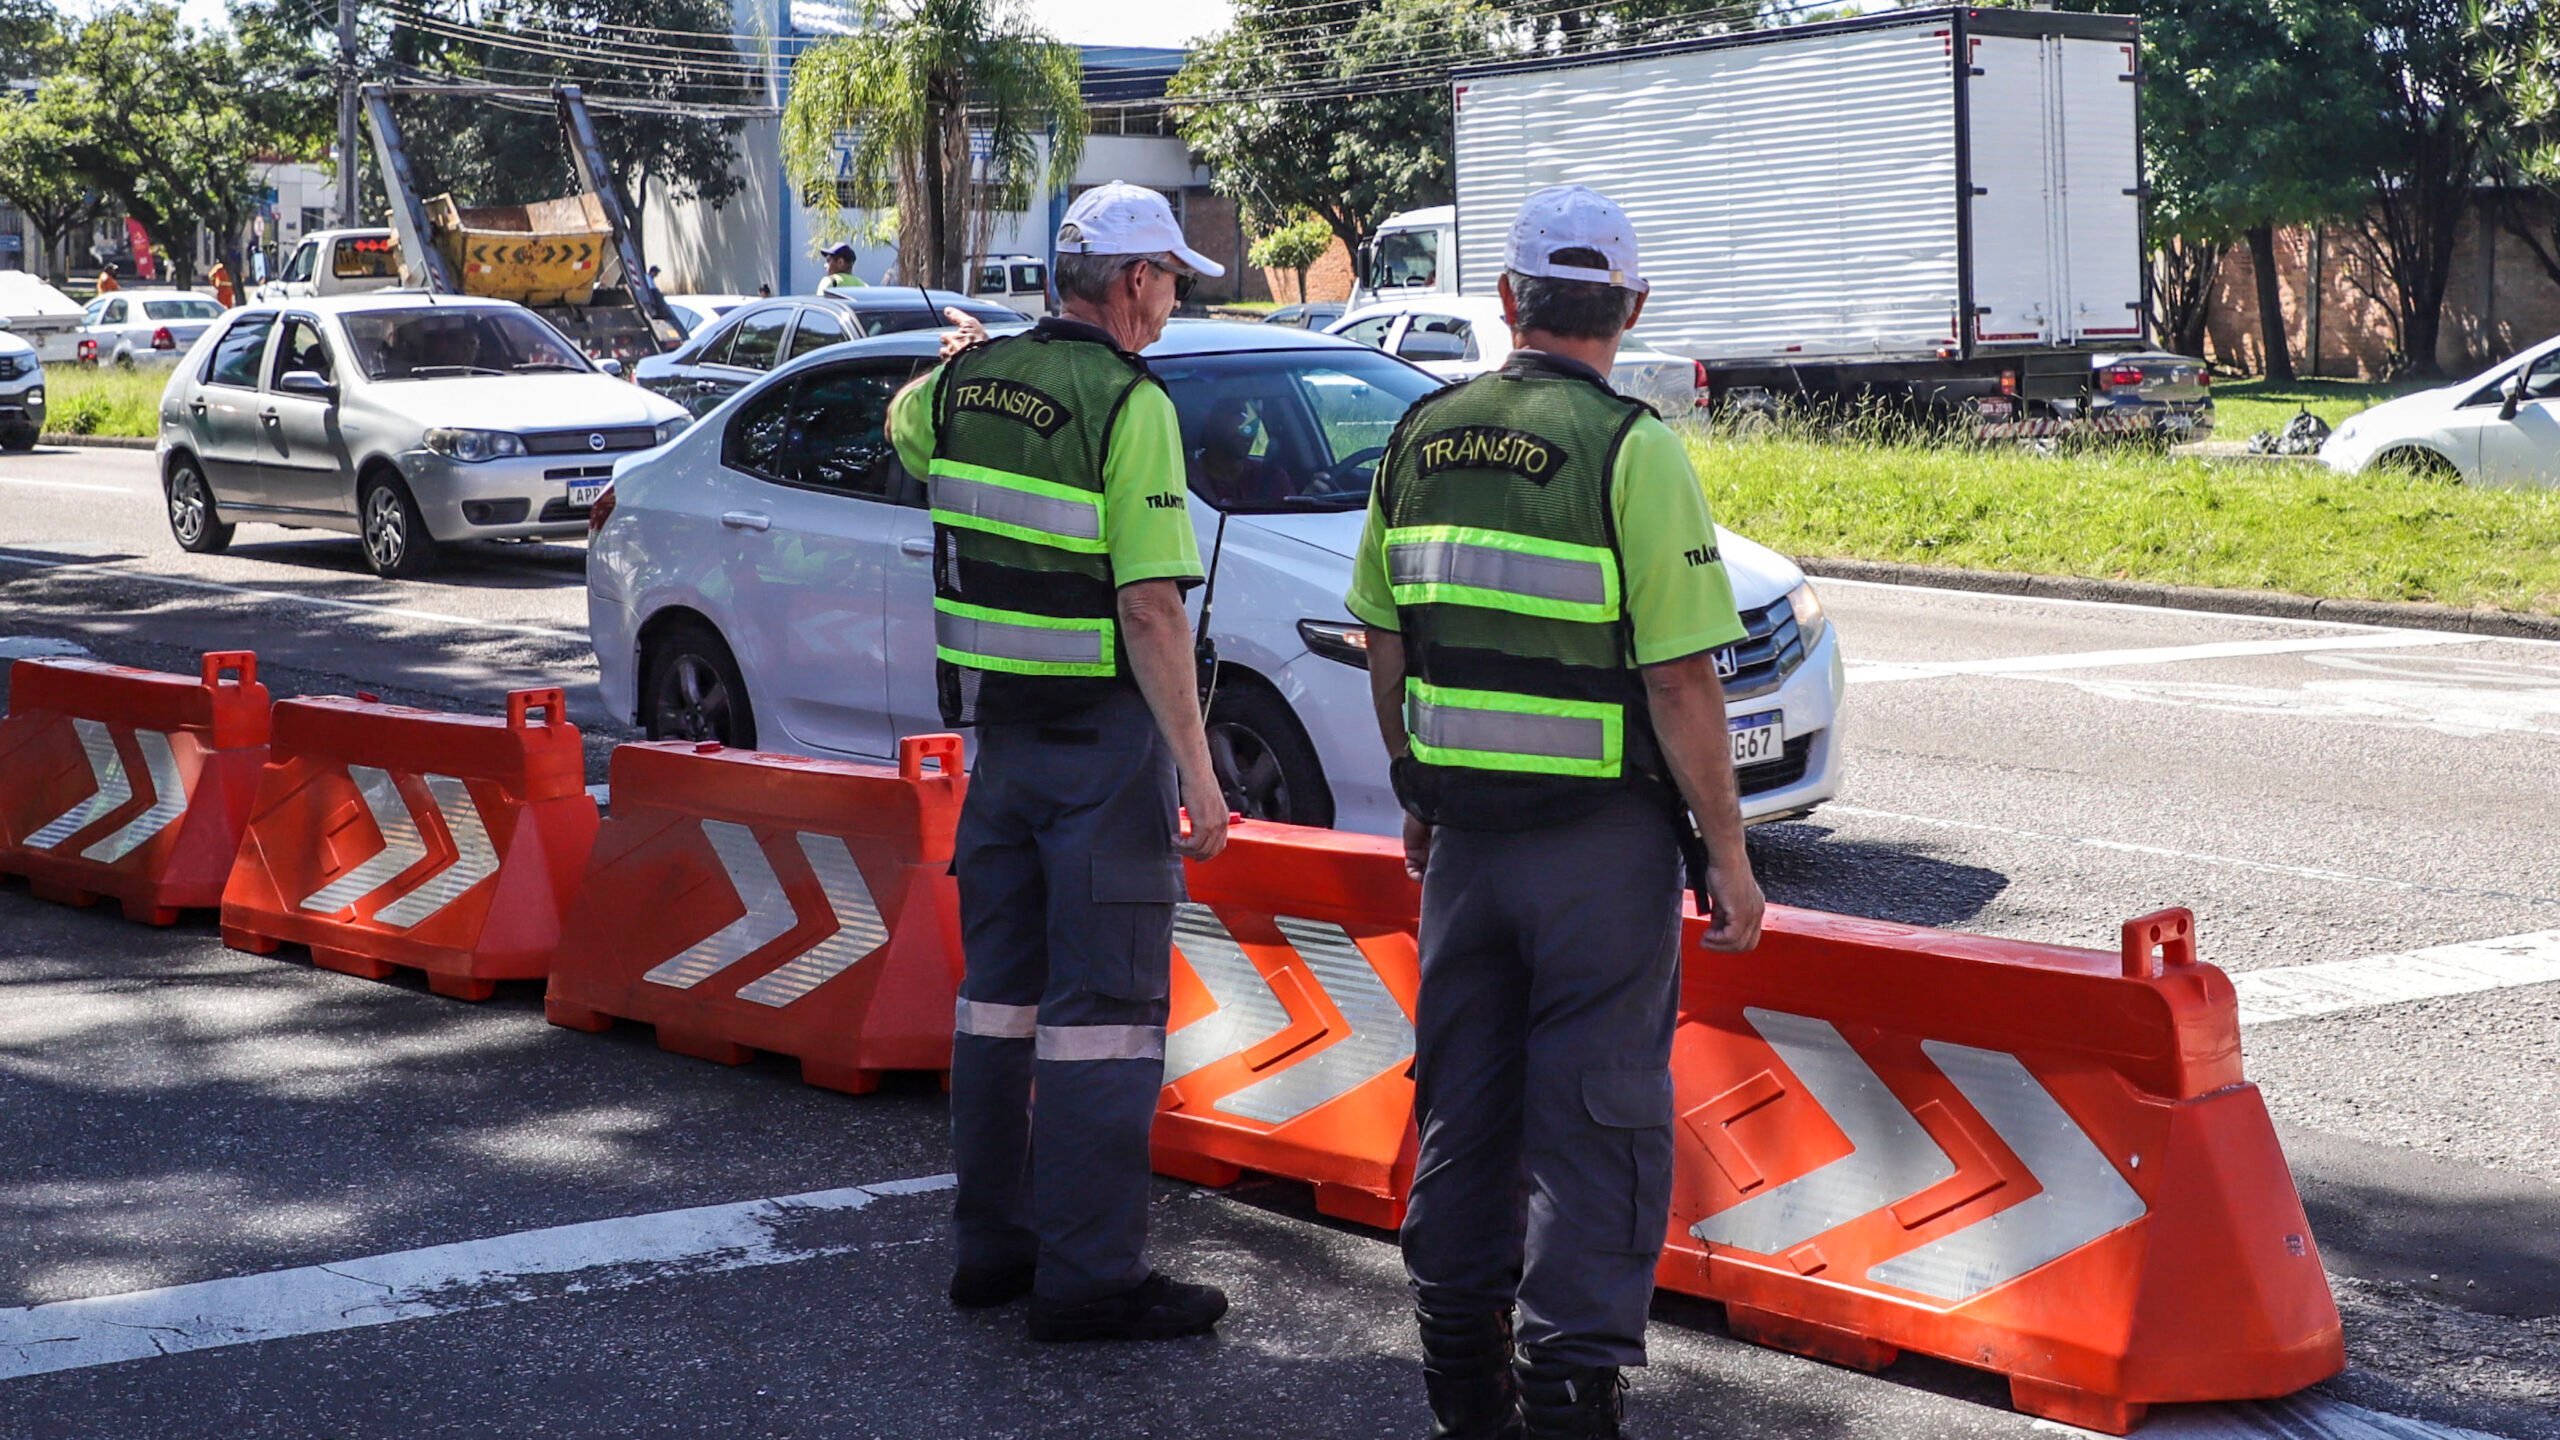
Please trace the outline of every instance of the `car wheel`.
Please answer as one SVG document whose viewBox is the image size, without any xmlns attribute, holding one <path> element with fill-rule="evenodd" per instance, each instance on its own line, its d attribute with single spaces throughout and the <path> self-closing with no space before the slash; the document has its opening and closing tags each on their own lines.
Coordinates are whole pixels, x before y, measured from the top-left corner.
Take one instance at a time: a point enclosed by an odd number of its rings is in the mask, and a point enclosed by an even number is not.
<svg viewBox="0 0 2560 1440">
<path fill-rule="evenodd" d="M 1282 699 L 1260 686 L 1222 685 L 1213 700 L 1207 723 L 1207 737 L 1215 770 L 1231 812 L 1251 818 L 1328 828 L 1334 819 L 1334 805 L 1316 752 Z"/>
<path fill-rule="evenodd" d="M 10 432 L 0 438 L 0 449 L 16 452 L 24 452 L 33 450 L 39 442 L 39 432 L 31 429 Z"/>
<path fill-rule="evenodd" d="M 436 566 L 437 547 L 404 483 L 395 477 L 377 474 L 365 480 L 360 497 L 361 540 L 369 566 L 379 577 L 408 578 L 430 573 Z"/>
<path fill-rule="evenodd" d="M 2421 448 L 2408 447 L 2385 452 L 2373 462 L 2374 468 L 2420 480 L 2430 480 L 2448 483 L 2460 483 L 2463 478 L 2458 468 L 2441 454 Z"/>
<path fill-rule="evenodd" d="M 642 724 L 648 739 L 714 742 L 737 748 L 753 748 L 756 743 L 755 721 L 747 689 L 730 649 L 709 626 L 687 622 L 649 644 L 644 665 Z"/>
<path fill-rule="evenodd" d="M 169 523 L 174 538 L 184 551 L 201 554 L 218 554 L 226 550 L 234 537 L 235 527 L 221 520 L 209 485 L 194 457 L 182 454 L 172 461 L 164 486 Z"/>
<path fill-rule="evenodd" d="M 129 353 L 120 353 L 115 356 L 114 363 L 117 369 L 128 371 L 135 369 L 135 362 Z"/>
</svg>

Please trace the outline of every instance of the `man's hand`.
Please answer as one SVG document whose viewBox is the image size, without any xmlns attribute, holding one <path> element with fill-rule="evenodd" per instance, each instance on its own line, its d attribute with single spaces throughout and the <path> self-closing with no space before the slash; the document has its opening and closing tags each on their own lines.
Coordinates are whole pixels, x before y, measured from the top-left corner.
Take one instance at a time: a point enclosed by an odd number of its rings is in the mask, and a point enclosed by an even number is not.
<svg viewBox="0 0 2560 1440">
<path fill-rule="evenodd" d="M 1228 838 L 1229 816 L 1224 795 L 1218 789 L 1212 775 L 1206 795 L 1195 793 L 1195 787 L 1186 776 L 1181 786 L 1188 831 L 1175 837 L 1176 852 L 1188 859 L 1204 862 L 1215 858 L 1224 849 Z"/>
<path fill-rule="evenodd" d="M 1408 812 L 1403 817 L 1403 844 L 1406 858 L 1405 867 L 1409 876 L 1418 882 L 1425 878 L 1433 836 L 1433 826 Z"/>
<path fill-rule="evenodd" d="M 948 307 L 944 312 L 944 317 L 954 328 L 941 339 L 938 360 L 946 362 L 967 348 L 988 340 L 988 333 L 975 317 L 956 307 Z"/>
<path fill-rule="evenodd" d="M 1733 863 L 1711 858 L 1708 868 L 1707 885 L 1712 913 L 1711 923 L 1701 942 L 1704 949 L 1727 953 L 1746 953 L 1758 945 L 1766 903 L 1746 856 L 1738 856 Z"/>
</svg>

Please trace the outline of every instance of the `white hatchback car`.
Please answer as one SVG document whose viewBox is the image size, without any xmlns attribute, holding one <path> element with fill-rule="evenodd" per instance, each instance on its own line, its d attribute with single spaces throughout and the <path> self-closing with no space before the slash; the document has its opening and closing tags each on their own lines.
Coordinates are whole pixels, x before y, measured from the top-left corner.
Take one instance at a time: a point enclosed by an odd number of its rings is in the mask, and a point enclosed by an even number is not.
<svg viewBox="0 0 2560 1440">
<path fill-rule="evenodd" d="M 1389 300 L 1358 308 L 1325 328 L 1328 333 L 1394 353 L 1446 381 L 1462 380 L 1500 368 L 1514 349 L 1499 297 L 1431 293 Z M 1614 389 L 1650 404 L 1663 419 L 1677 421 L 1691 414 L 1701 394 L 1698 383 L 1701 369 L 1694 361 L 1628 343 L 1621 347 L 1609 378 Z"/>
<path fill-rule="evenodd" d="M 597 510 L 588 568 L 589 626 L 607 707 L 659 738 L 692 738 L 824 757 L 888 759 L 904 735 L 939 731 L 932 607 L 933 528 L 921 484 L 902 467 L 884 433 L 889 397 L 931 362 L 940 336 L 924 330 L 827 347 L 762 377 L 663 450 L 622 459 Z M 1396 420 L 1438 382 L 1406 363 L 1347 342 L 1253 323 L 1174 324 L 1146 355 L 1181 415 L 1201 551 L 1212 569 L 1218 682 L 1210 717 L 1212 747 L 1235 810 L 1258 817 L 1389 834 L 1399 825 L 1366 677 L 1365 632 L 1343 606 L 1373 470 Z M 1719 655 L 1747 819 L 1798 816 L 1838 793 L 1843 672 L 1838 645 L 1803 574 L 1783 557 L 1724 531 L 1719 537 L 1749 637 Z"/>
<path fill-rule="evenodd" d="M 2560 487 L 2560 338 L 2551 339 L 2467 380 L 2395 398 L 2347 419 L 2321 448 L 2320 459 L 2331 468 L 2349 473 L 2380 464 L 2456 477 L 2476 485 Z"/>
</svg>

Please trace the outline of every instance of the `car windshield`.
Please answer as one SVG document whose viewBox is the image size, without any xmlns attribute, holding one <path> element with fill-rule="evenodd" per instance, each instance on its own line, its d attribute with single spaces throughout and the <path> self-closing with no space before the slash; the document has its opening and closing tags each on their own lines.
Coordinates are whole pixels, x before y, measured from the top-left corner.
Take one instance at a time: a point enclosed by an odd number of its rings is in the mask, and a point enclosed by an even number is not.
<svg viewBox="0 0 2560 1440">
<path fill-rule="evenodd" d="M 1224 512 L 1255 513 L 1351 510 L 1365 506 L 1378 460 L 1396 423 L 1409 406 L 1441 383 L 1428 374 L 1378 353 L 1331 347 L 1149 358 L 1149 367 L 1166 387 L 1179 414 L 1192 491 Z"/>
<path fill-rule="evenodd" d="M 144 312 L 147 318 L 158 321 L 212 320 L 223 314 L 221 305 L 211 300 L 150 300 L 143 303 Z"/>
<path fill-rule="evenodd" d="M 863 337 L 941 328 L 949 325 L 940 312 L 946 309 L 958 309 L 985 324 L 1022 324 L 1023 315 L 1009 308 L 978 301 L 959 301 L 940 295 L 899 303 L 868 296 L 863 298 L 868 302 L 852 306 L 854 321 Z"/>
<path fill-rule="evenodd" d="M 352 312 L 341 317 L 357 363 L 368 379 L 378 381 L 555 371 L 585 373 L 592 369 L 571 344 L 539 318 L 522 311 L 489 308 L 436 306 Z"/>
</svg>

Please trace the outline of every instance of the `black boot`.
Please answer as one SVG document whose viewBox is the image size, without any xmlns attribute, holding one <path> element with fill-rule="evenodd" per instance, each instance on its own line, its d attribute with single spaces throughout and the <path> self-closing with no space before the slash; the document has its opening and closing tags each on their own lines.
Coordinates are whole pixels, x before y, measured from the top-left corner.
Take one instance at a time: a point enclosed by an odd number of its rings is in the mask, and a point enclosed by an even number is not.
<svg viewBox="0 0 2560 1440">
<path fill-rule="evenodd" d="M 1523 1357 L 1515 1365 L 1528 1440 L 1614 1440 L 1621 1435 L 1624 1382 L 1618 1367 L 1588 1367 Z"/>
<path fill-rule="evenodd" d="M 1516 1386 L 1512 1373 L 1512 1319 L 1508 1310 L 1451 1315 L 1417 1311 L 1423 1354 L 1424 1381 L 1434 1421 L 1430 1440 L 1519 1440 L 1523 1433 Z"/>
</svg>

